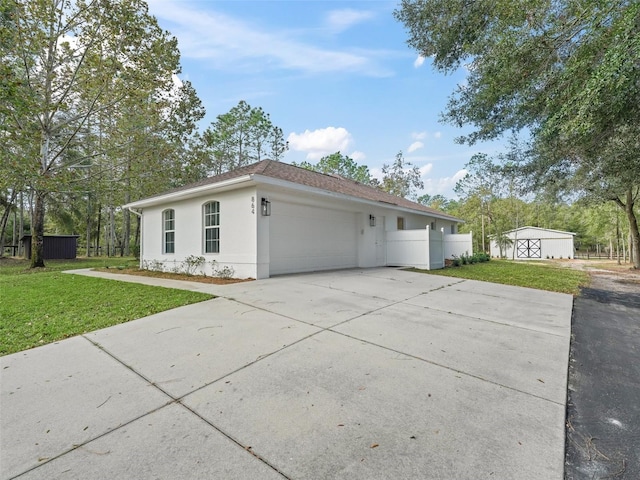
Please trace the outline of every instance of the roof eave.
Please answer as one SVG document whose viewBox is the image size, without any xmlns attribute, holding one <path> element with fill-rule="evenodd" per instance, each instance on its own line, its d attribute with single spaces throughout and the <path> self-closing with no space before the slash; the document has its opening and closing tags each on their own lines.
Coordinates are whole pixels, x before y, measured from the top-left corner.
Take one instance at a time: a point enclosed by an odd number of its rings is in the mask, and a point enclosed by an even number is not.
<svg viewBox="0 0 640 480">
<path fill-rule="evenodd" d="M 173 192 L 140 200 L 123 205 L 123 208 L 130 209 L 137 209 L 160 205 L 165 203 L 197 197 L 210 191 L 223 191 L 233 189 L 244 183 L 248 186 L 256 183 L 253 180 L 253 175 L 246 175 L 239 177 L 219 182 L 200 186 L 188 189 Z"/>
<path fill-rule="evenodd" d="M 375 207 L 384 207 L 404 212 L 418 214 L 460 223 L 465 221 L 449 215 L 409 208 L 387 202 L 370 200 L 321 188 L 306 185 L 260 174 L 248 174 L 242 176 L 223 181 L 180 190 L 140 200 L 123 205 L 124 209 L 140 209 L 197 197 L 209 192 L 219 192 L 238 188 L 239 186 L 266 185 L 274 186 L 349 201 Z"/>
<path fill-rule="evenodd" d="M 390 203 L 365 199 L 324 189 L 275 178 L 258 174 L 253 175 L 255 183 L 288 188 L 294 190 L 306 192 L 338 199 L 350 201 L 374 207 L 384 207 L 408 213 L 414 213 L 459 223 L 465 223 L 464 221 L 455 217 L 445 214 L 439 214 L 436 212 L 428 212 L 421 210 L 405 207 Z"/>
</svg>

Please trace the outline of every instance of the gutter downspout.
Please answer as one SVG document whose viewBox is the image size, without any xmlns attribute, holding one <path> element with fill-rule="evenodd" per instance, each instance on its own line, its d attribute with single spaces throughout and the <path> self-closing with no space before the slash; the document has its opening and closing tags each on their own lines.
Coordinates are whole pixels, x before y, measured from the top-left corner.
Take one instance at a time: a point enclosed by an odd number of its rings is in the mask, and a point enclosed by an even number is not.
<svg viewBox="0 0 640 480">
<path fill-rule="evenodd" d="M 144 230 L 144 226 L 143 217 L 142 213 L 137 211 L 130 207 L 126 207 L 126 209 L 135 215 L 139 217 L 140 221 L 140 241 L 139 264 L 139 268 L 142 269 L 143 255 L 143 246 Z"/>
</svg>

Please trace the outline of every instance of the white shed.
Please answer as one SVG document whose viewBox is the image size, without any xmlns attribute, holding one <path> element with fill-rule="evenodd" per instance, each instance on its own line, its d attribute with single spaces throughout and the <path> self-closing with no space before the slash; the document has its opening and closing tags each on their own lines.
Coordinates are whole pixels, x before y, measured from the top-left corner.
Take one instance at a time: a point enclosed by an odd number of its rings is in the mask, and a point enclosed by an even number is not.
<svg viewBox="0 0 640 480">
<path fill-rule="evenodd" d="M 574 258 L 574 241 L 575 233 L 529 226 L 525 226 L 505 233 L 512 242 L 503 249 L 502 256 L 511 259 L 529 260 L 534 259 L 569 259 Z M 494 238 L 491 240 L 490 251 L 492 257 L 500 257 L 500 249 Z"/>
</svg>

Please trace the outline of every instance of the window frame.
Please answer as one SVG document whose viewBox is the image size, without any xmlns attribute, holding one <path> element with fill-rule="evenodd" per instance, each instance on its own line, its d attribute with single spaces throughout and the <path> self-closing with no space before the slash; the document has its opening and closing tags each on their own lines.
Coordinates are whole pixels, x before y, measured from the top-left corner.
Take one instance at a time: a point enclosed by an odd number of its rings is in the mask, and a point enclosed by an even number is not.
<svg viewBox="0 0 640 480">
<path fill-rule="evenodd" d="M 211 200 L 202 205 L 202 215 L 203 253 L 208 254 L 216 254 L 220 253 L 220 201 Z M 211 207 L 211 211 L 207 210 Z"/>
<path fill-rule="evenodd" d="M 175 209 L 170 208 L 163 210 L 162 215 L 162 229 L 163 233 L 162 238 L 162 254 L 175 254 L 176 218 Z M 169 234 L 171 237 L 171 241 L 168 241 Z M 170 213 L 171 218 L 167 218 Z M 168 246 L 171 245 L 170 252 Z M 168 228 L 168 222 L 171 222 Z"/>
</svg>

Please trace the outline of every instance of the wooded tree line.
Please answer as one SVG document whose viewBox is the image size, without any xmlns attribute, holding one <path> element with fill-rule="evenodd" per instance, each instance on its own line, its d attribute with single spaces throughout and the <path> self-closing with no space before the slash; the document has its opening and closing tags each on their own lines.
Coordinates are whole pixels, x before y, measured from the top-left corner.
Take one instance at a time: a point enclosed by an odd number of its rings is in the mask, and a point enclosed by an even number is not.
<svg viewBox="0 0 640 480">
<path fill-rule="evenodd" d="M 267 112 L 241 102 L 202 131 L 197 130 L 205 111 L 192 85 L 176 78 L 180 70 L 177 40 L 158 26 L 143 0 L 0 0 L 0 44 L 2 83 L 0 87 L 0 244 L 6 231 L 20 233 L 27 227 L 34 236 L 32 266 L 42 266 L 42 233 L 82 233 L 85 247 L 128 254 L 138 242 L 139 223 L 119 205 L 265 158 L 280 160 L 288 148 L 281 129 L 273 125 Z M 456 214 L 467 220 L 469 226 L 485 219 L 496 232 L 501 230 L 499 210 L 515 211 L 503 228 L 520 226 L 529 205 L 536 212 L 580 209 L 579 198 L 591 205 L 611 203 L 621 210 L 635 251 L 635 266 L 640 267 L 640 239 L 637 204 L 640 188 L 640 4 L 629 0 L 555 2 L 502 0 L 470 3 L 463 0 L 403 0 L 395 15 L 408 29 L 410 46 L 445 74 L 466 64 L 469 77 L 453 92 L 443 118 L 454 125 L 471 125 L 475 131 L 459 140 L 470 144 L 523 130 L 527 142 L 513 141 L 511 150 L 498 160 L 476 155 L 468 164 L 470 175 L 460 183 Z M 367 169 L 337 151 L 314 166 L 305 162 L 300 166 L 340 174 L 415 200 L 422 184 L 418 170 L 399 153 L 393 163 L 384 166 L 381 182 L 372 178 Z M 417 200 L 446 209 L 457 203 L 425 196 Z M 553 224 L 557 228 L 570 231 L 570 226 Z M 527 222 L 545 226 L 545 220 Z"/>
<path fill-rule="evenodd" d="M 473 232 L 474 251 L 489 252 L 491 239 L 506 247 L 506 232 L 524 226 L 531 226 L 575 233 L 574 242 L 578 256 L 598 255 L 633 263 L 634 258 L 630 248 L 633 241 L 625 213 L 612 202 L 592 202 L 585 198 L 569 202 L 559 200 L 541 191 L 536 195 L 524 193 L 526 186 L 517 169 L 509 160 L 509 155 L 501 155 L 494 159 L 482 153 L 474 156 L 466 166 L 468 174 L 456 184 L 455 191 L 459 198 L 453 201 L 441 195 L 424 195 L 418 200 L 423 204 L 440 209 L 466 221 L 459 229 L 460 233 Z"/>
<path fill-rule="evenodd" d="M 0 212 L 0 255 L 4 253 L 5 233 L 11 232 L 12 241 L 28 229 L 33 236 L 32 267 L 43 266 L 42 237 L 45 233 L 82 233 L 87 253 L 104 248 L 111 255 L 117 249 L 127 256 L 138 241 L 139 224 L 119 205 L 267 157 L 279 159 L 288 147 L 280 129 L 272 125 L 268 114 L 243 102 L 226 114 L 220 116 L 201 133 L 196 129 L 205 112 L 192 84 L 178 80 L 180 69 L 177 41 L 170 33 L 162 30 L 142 0 L 0 0 L 0 45 L 2 83 L 0 87 Z"/>
</svg>

